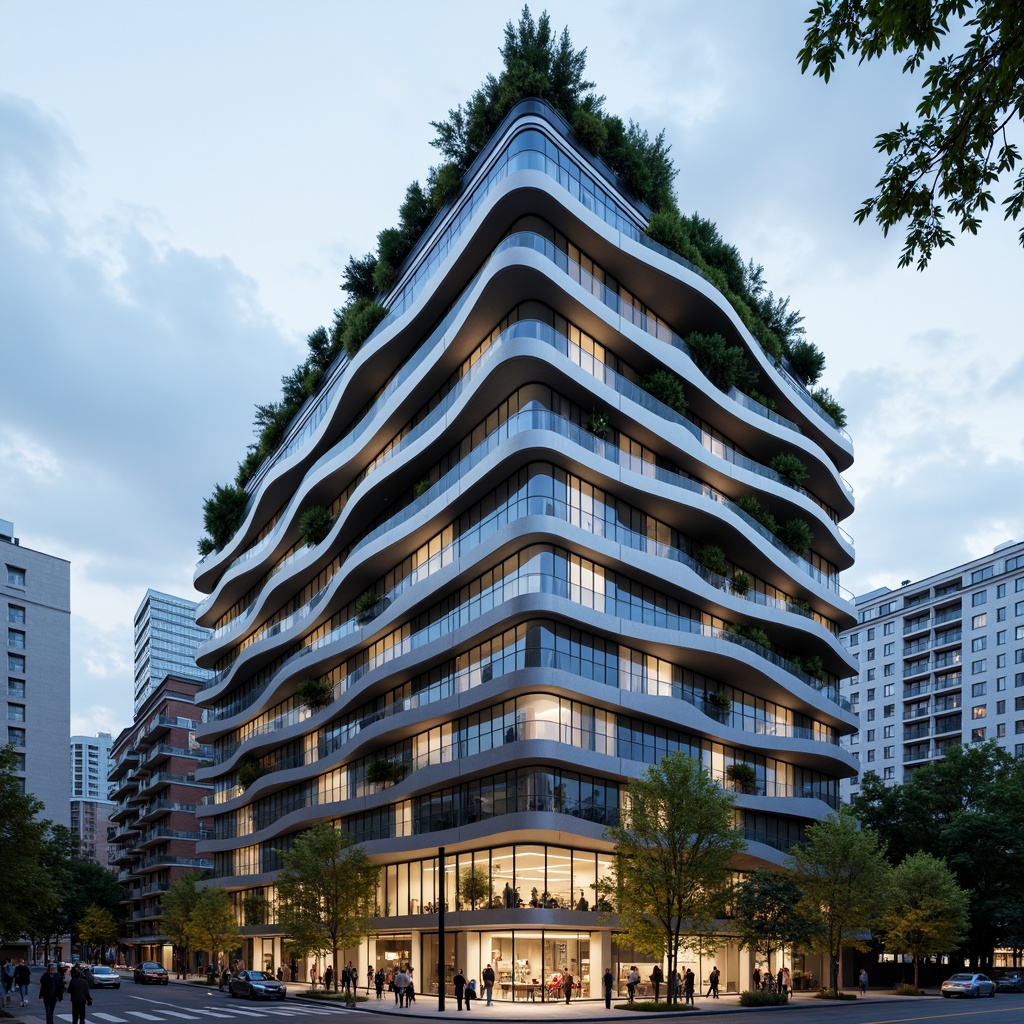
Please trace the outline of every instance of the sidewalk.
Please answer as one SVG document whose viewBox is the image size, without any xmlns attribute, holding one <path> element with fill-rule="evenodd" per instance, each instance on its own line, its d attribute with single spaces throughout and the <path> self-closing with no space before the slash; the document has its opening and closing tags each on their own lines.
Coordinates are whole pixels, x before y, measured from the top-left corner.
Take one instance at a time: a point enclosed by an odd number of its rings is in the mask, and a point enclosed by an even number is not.
<svg viewBox="0 0 1024 1024">
<path fill-rule="evenodd" d="M 717 1000 L 697 996 L 695 1008 L 691 1009 L 680 1004 L 677 1009 L 655 1013 L 617 1009 L 625 1000 L 613 1000 L 611 1009 L 606 1009 L 602 1000 L 575 1000 L 570 1003 L 495 1000 L 489 1008 L 482 999 L 474 1000 L 471 1013 L 487 1021 L 545 1021 L 563 1019 L 579 1022 L 624 1019 L 649 1021 L 653 1019 L 669 1020 L 684 1014 L 724 1014 L 748 1011 L 752 1008 L 740 1007 L 738 994 L 723 995 Z M 459 1013 L 454 996 L 447 996 L 445 1010 L 439 1012 L 437 995 L 417 994 L 412 1008 L 398 1008 L 393 993 L 385 993 L 385 998 L 378 1001 L 372 993 L 367 1001 L 356 1004 L 355 1011 L 394 1017 L 445 1019 L 466 1019 L 466 1011 Z M 852 1005 L 853 1001 L 838 1003 L 817 1000 L 814 993 L 793 994 L 788 1006 L 768 1009 L 821 1009 L 825 1006 Z M 895 996 L 887 993 L 867 996 L 873 1003 L 904 1001 L 906 997 Z M 303 999 L 303 990 L 289 992 L 289 1000 L 323 1004 L 322 1000 Z"/>
</svg>

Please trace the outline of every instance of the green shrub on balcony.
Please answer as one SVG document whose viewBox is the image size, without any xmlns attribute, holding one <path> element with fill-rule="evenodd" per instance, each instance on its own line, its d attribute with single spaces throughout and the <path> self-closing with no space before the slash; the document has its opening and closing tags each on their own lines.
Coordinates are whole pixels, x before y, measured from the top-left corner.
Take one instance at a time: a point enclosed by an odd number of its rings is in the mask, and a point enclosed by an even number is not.
<svg viewBox="0 0 1024 1024">
<path fill-rule="evenodd" d="M 838 402 L 827 388 L 819 388 L 811 391 L 811 396 L 818 405 L 823 409 L 839 428 L 847 426 L 847 417 L 843 406 Z"/>
<path fill-rule="evenodd" d="M 745 349 L 738 345 L 729 345 L 721 334 L 705 335 L 695 332 L 685 339 L 690 354 L 694 362 L 709 380 L 722 391 L 728 392 L 733 386 L 742 391 L 751 387 L 757 383 L 758 374 L 750 369 Z"/>
<path fill-rule="evenodd" d="M 796 518 L 788 521 L 777 530 L 777 537 L 796 554 L 802 557 L 806 556 L 810 550 L 813 539 L 813 532 L 809 524 L 804 519 Z"/>
<path fill-rule="evenodd" d="M 299 521 L 300 532 L 307 545 L 314 546 L 322 542 L 331 530 L 332 518 L 328 509 L 320 504 L 307 508 L 301 515 Z"/>
<path fill-rule="evenodd" d="M 776 400 L 750 387 L 746 392 L 749 398 L 760 404 L 769 410 L 773 412 L 777 410 L 777 404 Z"/>
<path fill-rule="evenodd" d="M 789 364 L 794 373 L 805 386 L 816 384 L 825 368 L 825 356 L 812 342 L 802 339 L 790 345 L 788 353 Z"/>
<path fill-rule="evenodd" d="M 414 498 L 419 498 L 429 490 L 431 486 L 431 479 L 428 477 L 424 477 L 414 485 L 413 490 Z"/>
<path fill-rule="evenodd" d="M 722 548 L 713 544 L 705 544 L 698 549 L 696 556 L 697 561 L 710 572 L 723 576 L 727 576 L 729 569 L 729 565 Z"/>
<path fill-rule="evenodd" d="M 685 414 L 688 405 L 685 395 L 684 383 L 681 378 L 667 369 L 660 368 L 652 372 L 638 377 L 636 383 L 640 388 L 662 403 L 680 414 Z"/>
<path fill-rule="evenodd" d="M 392 784 L 402 780 L 407 774 L 407 765 L 401 759 L 395 760 L 384 757 L 379 757 L 369 763 L 366 768 L 365 777 L 368 784 L 383 785 Z"/>
<path fill-rule="evenodd" d="M 777 533 L 778 525 L 773 514 L 763 506 L 757 497 L 750 492 L 737 498 L 735 504 L 743 511 L 773 534 Z"/>
<path fill-rule="evenodd" d="M 217 484 L 210 498 L 204 500 L 203 507 L 204 526 L 215 549 L 220 550 L 229 542 L 244 521 L 249 499 L 248 495 L 241 487 Z"/>
<path fill-rule="evenodd" d="M 770 651 L 774 649 L 770 638 L 766 632 L 759 626 L 731 624 L 726 627 L 728 631 Z"/>
<path fill-rule="evenodd" d="M 729 694 L 723 690 L 705 692 L 704 699 L 705 709 L 714 713 L 713 715 L 717 720 L 722 721 L 727 717 L 731 710 L 732 706 L 732 700 Z"/>
<path fill-rule="evenodd" d="M 369 621 L 373 616 L 373 611 L 380 602 L 380 597 L 376 590 L 372 588 L 366 591 L 357 598 L 354 605 L 355 615 L 363 622 Z"/>
<path fill-rule="evenodd" d="M 752 580 L 749 575 L 741 571 L 734 572 L 732 580 L 732 588 L 734 592 L 740 596 L 745 596 L 748 592 L 752 584 Z"/>
<path fill-rule="evenodd" d="M 299 682 L 296 688 L 296 697 L 301 704 L 312 712 L 321 710 L 329 705 L 333 699 L 333 687 L 328 681 L 318 678 L 307 678 Z"/>
<path fill-rule="evenodd" d="M 243 789 L 247 789 L 259 779 L 268 773 L 270 769 L 262 764 L 259 759 L 252 757 L 247 757 L 240 762 L 236 771 L 237 782 Z"/>
<path fill-rule="evenodd" d="M 817 679 L 822 680 L 824 673 L 824 667 L 822 658 L 818 655 L 812 655 L 804 657 L 797 655 L 790 658 L 795 666 L 807 674 Z"/>
<path fill-rule="evenodd" d="M 600 412 L 595 409 L 591 411 L 586 422 L 586 429 L 595 436 L 604 439 L 607 433 L 609 428 L 609 418 L 607 413 Z"/>
<path fill-rule="evenodd" d="M 808 475 L 808 469 L 804 462 L 795 454 L 787 452 L 781 452 L 772 458 L 769 464 L 770 468 L 778 474 L 783 483 L 793 488 L 801 488 Z"/>
</svg>

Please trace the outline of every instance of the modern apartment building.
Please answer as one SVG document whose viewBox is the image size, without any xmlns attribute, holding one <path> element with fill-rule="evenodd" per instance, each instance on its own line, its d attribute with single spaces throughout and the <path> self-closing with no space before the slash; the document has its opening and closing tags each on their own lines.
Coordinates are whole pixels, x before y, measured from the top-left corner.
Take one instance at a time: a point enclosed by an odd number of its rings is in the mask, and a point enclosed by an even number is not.
<svg viewBox="0 0 1024 1024">
<path fill-rule="evenodd" d="M 896 589 L 882 588 L 856 598 L 858 623 L 843 632 L 843 642 L 858 662 L 859 673 L 843 687 L 860 718 L 860 730 L 844 740 L 859 761 L 861 774 L 872 771 L 889 784 L 900 784 L 917 768 L 943 756 L 948 747 L 993 739 L 1014 755 L 1024 755 L 1024 542 L 1010 542 L 987 555 L 917 582 L 905 581 Z M 844 781 L 843 796 L 847 801 L 859 791 L 860 774 Z"/>
<path fill-rule="evenodd" d="M 120 939 L 130 961 L 155 960 L 170 970 L 175 966 L 175 951 L 160 923 L 160 895 L 176 880 L 192 869 L 210 869 L 213 862 L 196 853 L 196 844 L 203 835 L 202 803 L 213 787 L 196 779 L 197 769 L 213 755 L 196 737 L 203 714 L 196 708 L 196 697 L 204 685 L 196 676 L 209 676 L 190 663 L 185 679 L 167 667 L 169 661 L 188 659 L 186 632 L 176 632 L 177 617 L 183 608 L 195 608 L 194 603 L 149 591 L 136 616 L 136 681 L 151 673 L 161 664 L 160 678 L 146 684 L 132 726 L 122 731 L 113 743 L 109 798 L 116 804 L 111 817 L 115 831 L 111 842 L 109 862 L 117 871 L 128 904 L 127 933 Z M 164 609 L 169 609 L 169 621 L 160 621 Z"/>
<path fill-rule="evenodd" d="M 42 801 L 45 806 L 44 816 L 58 824 L 70 824 L 70 788 L 66 761 L 59 754 L 65 736 L 70 735 L 70 562 L 20 545 L 11 521 L 0 520 L 0 611 L 6 625 L 6 663 L 0 694 L 4 728 L 0 733 L 0 742 L 14 746 L 18 776 L 24 780 L 24 789 Z"/>
<path fill-rule="evenodd" d="M 70 745 L 71 771 L 71 803 L 70 814 L 71 830 L 78 840 L 81 855 L 106 866 L 108 861 L 108 829 L 111 825 L 110 816 L 115 807 L 108 798 L 110 757 L 112 739 L 110 734 L 101 732 L 94 736 L 72 736 Z"/>
<path fill-rule="evenodd" d="M 213 805 L 204 813 L 215 882 L 236 894 L 252 965 L 282 962 L 282 939 L 273 917 L 273 887 L 283 851 L 315 820 L 346 829 L 383 868 L 374 934 L 353 956 L 361 968 L 410 961 L 422 993 L 438 992 L 438 907 L 446 906 L 445 972 L 494 964 L 501 999 L 524 997 L 555 970 L 570 968 L 591 997 L 606 966 L 619 973 L 645 958 L 618 945 L 613 918 L 598 912 L 594 883 L 612 870 L 606 826 L 617 820 L 627 782 L 672 750 L 687 750 L 736 795 L 736 817 L 749 842 L 736 870 L 780 862 L 807 825 L 838 805 L 840 780 L 856 767 L 839 740 L 857 726 L 838 684 L 853 668 L 838 635 L 855 620 L 838 582 L 854 553 L 839 524 L 854 507 L 840 472 L 852 463 L 852 443 L 791 376 L 758 346 L 724 297 L 690 265 L 645 237 L 648 214 L 544 102 L 517 104 L 465 175 L 459 196 L 436 216 L 382 301 L 390 313 L 353 358 L 343 354 L 292 424 L 277 454 L 254 475 L 246 520 L 229 543 L 200 562 L 198 622 L 215 630 L 197 658 L 217 675 L 200 700 L 207 714 L 198 736 L 213 747 Z M 766 402 L 716 387 L 691 358 L 685 335 L 718 332 L 745 351 Z M 761 507 L 781 522 L 803 518 L 814 533 L 810 550 L 797 554 L 747 509 Z M 689 408 L 684 414 L 658 400 L 642 385 L 659 369 L 683 379 Z M 723 991 L 747 982 L 749 959 L 732 944 L 718 953 Z M 809 469 L 804 487 L 788 487 L 768 463 L 781 452 L 795 454 Z M 299 520 L 312 507 L 326 508 L 332 524 L 325 537 L 308 544 Z M 249 893 L 270 898 L 270 920 L 253 923 L 241 913 Z"/>
<path fill-rule="evenodd" d="M 210 632 L 195 623 L 195 602 L 152 590 L 148 590 L 135 615 L 134 628 L 135 711 L 137 715 L 145 700 L 158 688 L 165 677 L 171 674 L 178 679 L 192 679 L 204 684 L 210 680 L 212 674 L 195 665 L 195 652 L 199 645 L 209 638 Z"/>
</svg>

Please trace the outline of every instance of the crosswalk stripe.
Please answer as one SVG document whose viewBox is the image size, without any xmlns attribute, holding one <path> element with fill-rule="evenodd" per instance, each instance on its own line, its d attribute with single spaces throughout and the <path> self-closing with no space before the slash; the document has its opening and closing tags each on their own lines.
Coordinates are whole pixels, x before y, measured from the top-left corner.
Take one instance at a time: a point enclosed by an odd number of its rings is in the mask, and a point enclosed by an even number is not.
<svg viewBox="0 0 1024 1024">
<path fill-rule="evenodd" d="M 188 1020 L 196 1020 L 201 1019 L 193 1015 L 170 1010 L 163 1010 L 162 1012 L 170 1016 Z"/>
<path fill-rule="evenodd" d="M 233 1013 L 245 1016 L 256 1017 L 262 1017 L 266 1015 L 264 1013 L 250 1010 L 232 1007 L 225 1007 L 226 1012 Z"/>
<path fill-rule="evenodd" d="M 222 1013 L 207 1009 L 195 1007 L 192 1011 L 209 1016 L 227 1019 L 230 1019 L 231 1014 Z"/>
<path fill-rule="evenodd" d="M 141 1011 L 126 1010 L 125 1013 L 148 1021 L 162 1021 L 164 1018 Z"/>
<path fill-rule="evenodd" d="M 106 1021 L 110 1024 L 128 1024 L 125 1018 L 120 1017 L 104 1012 L 95 1011 L 90 1014 L 91 1017 Z"/>
</svg>

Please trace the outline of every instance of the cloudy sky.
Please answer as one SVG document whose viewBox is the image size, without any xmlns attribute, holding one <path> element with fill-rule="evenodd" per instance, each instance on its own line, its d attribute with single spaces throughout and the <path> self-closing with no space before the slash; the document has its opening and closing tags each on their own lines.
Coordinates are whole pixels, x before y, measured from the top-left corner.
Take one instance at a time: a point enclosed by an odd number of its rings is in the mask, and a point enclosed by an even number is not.
<svg viewBox="0 0 1024 1024">
<path fill-rule="evenodd" d="M 498 68 L 503 25 L 519 15 L 519 3 L 301 0 L 286 4 L 248 0 L 75 3 L 3 0 L 0 50 L 0 518 L 12 520 L 23 545 L 70 559 L 72 567 L 72 731 L 118 730 L 131 721 L 132 617 L 148 586 L 191 598 L 202 502 L 217 482 L 228 482 L 252 435 L 252 406 L 278 398 L 280 377 L 304 357 L 304 339 L 341 304 L 340 273 L 349 256 L 373 249 L 377 231 L 393 223 L 406 186 L 438 161 L 431 126 Z M 810 0 L 551 1 L 546 7 L 558 29 L 567 24 L 610 111 L 667 136 L 677 166 L 680 207 L 715 220 L 725 238 L 764 267 L 768 285 L 804 314 L 808 335 L 828 356 L 824 382 L 846 407 L 859 461 L 848 473 L 859 507 L 847 526 L 857 542 L 859 564 L 843 578 L 853 593 L 926 576 L 1024 535 L 1021 393 L 1024 368 L 1017 294 L 1024 264 L 1014 228 L 995 215 L 980 234 L 940 253 L 926 273 L 896 269 L 902 236 L 852 224 L 852 215 L 882 172 L 872 139 L 913 115 L 918 86 L 895 63 L 842 67 L 829 85 L 800 74 L 796 57 Z"/>
</svg>

